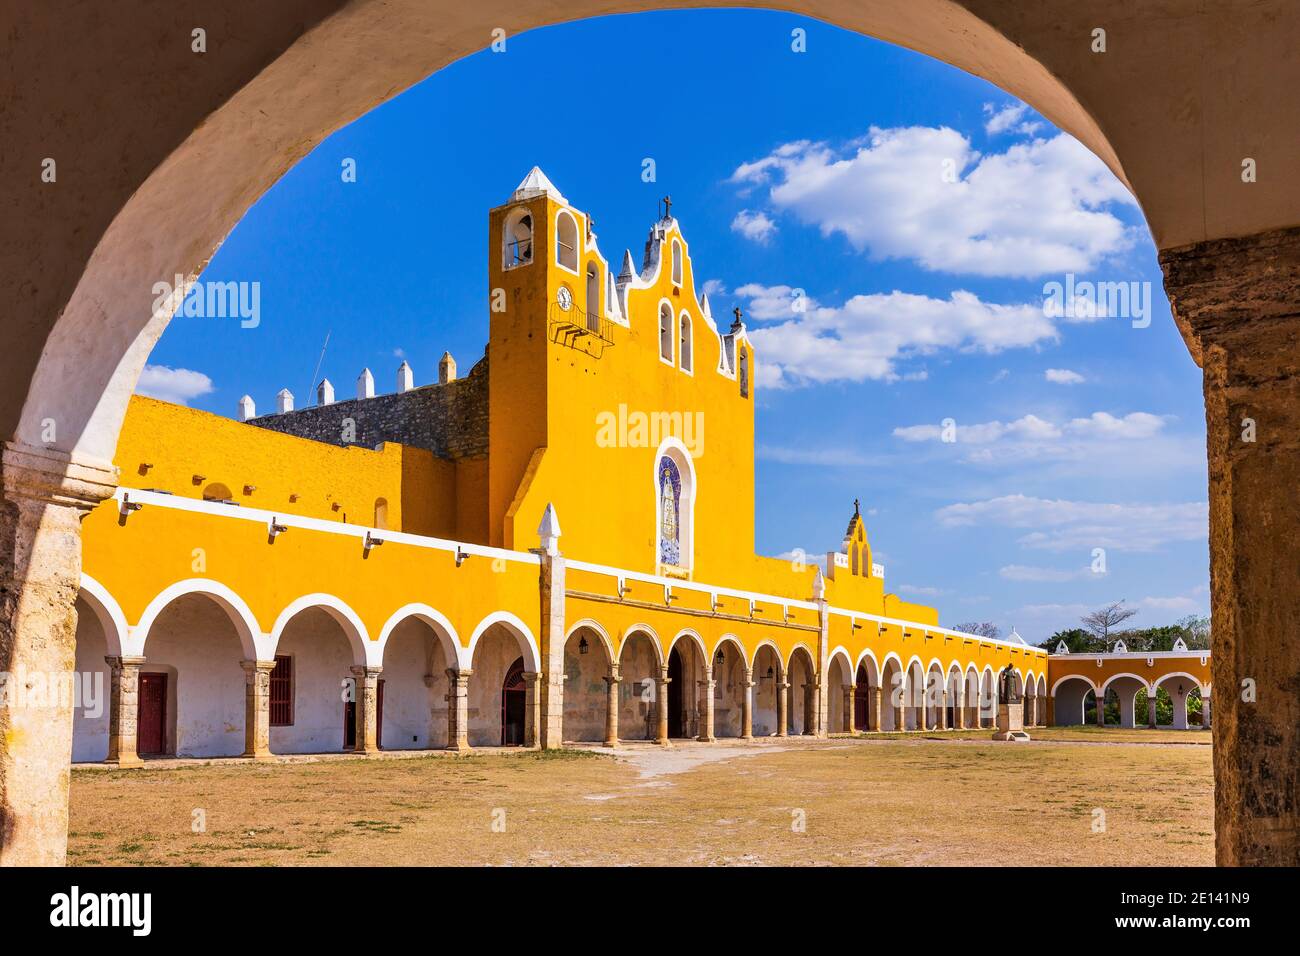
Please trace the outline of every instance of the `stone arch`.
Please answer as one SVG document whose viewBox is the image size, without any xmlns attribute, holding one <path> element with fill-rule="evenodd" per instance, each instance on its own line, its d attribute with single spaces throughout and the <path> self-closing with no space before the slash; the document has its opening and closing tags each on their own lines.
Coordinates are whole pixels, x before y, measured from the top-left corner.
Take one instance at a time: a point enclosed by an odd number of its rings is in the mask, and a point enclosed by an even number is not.
<svg viewBox="0 0 1300 956">
<path fill-rule="evenodd" d="M 881 683 L 882 697 L 880 709 L 880 730 L 898 732 L 905 729 L 905 721 L 906 685 L 900 657 L 893 652 L 888 652 L 881 663 Z"/>
<path fill-rule="evenodd" d="M 824 677 L 827 714 L 827 731 L 831 733 L 846 733 L 851 731 L 853 714 L 854 700 L 853 694 L 855 673 L 850 656 L 841 645 L 829 653 Z"/>
<path fill-rule="evenodd" d="M 925 719 L 925 729 L 937 729 L 951 725 L 946 724 L 946 675 L 940 660 L 935 658 L 927 665 L 924 688 L 923 712 Z"/>
<path fill-rule="evenodd" d="M 980 701 L 981 684 L 979 671 L 973 663 L 968 665 L 964 673 L 964 725 L 969 728 L 976 729 L 980 727 L 980 716 L 981 712 Z"/>
<path fill-rule="evenodd" d="M 1157 689 L 1165 691 L 1169 698 L 1172 709 L 1172 728 L 1178 730 L 1189 730 L 1188 705 L 1188 698 L 1193 690 L 1203 695 L 1204 689 L 1199 679 L 1188 673 L 1179 671 L 1162 676 L 1154 682 Z"/>
<path fill-rule="evenodd" d="M 259 644 L 265 646 L 258 621 L 245 601 L 228 586 L 214 580 L 196 578 L 177 582 L 164 589 L 147 605 L 131 635 L 131 650 L 138 654 L 147 654 L 148 637 L 159 614 L 172 602 L 188 594 L 204 594 L 226 613 L 238 636 L 245 659 L 258 659 Z M 273 651 L 273 642 L 269 649 Z"/>
<path fill-rule="evenodd" d="M 786 667 L 788 689 L 787 715 L 790 735 L 811 735 L 815 733 L 816 681 L 815 659 L 810 649 L 802 643 L 796 643 L 790 652 Z"/>
<path fill-rule="evenodd" d="M 381 703 L 377 702 L 378 731 L 377 742 L 383 750 L 414 750 L 446 747 L 449 742 L 448 696 L 452 689 L 449 671 L 459 672 L 460 642 L 453 625 L 445 615 L 426 604 L 412 602 L 393 613 L 382 627 L 376 644 L 384 690 Z"/>
<path fill-rule="evenodd" d="M 379 665 L 382 653 L 381 648 L 375 643 L 370 641 L 364 624 L 354 610 L 338 597 L 327 593 L 313 593 L 294 600 L 280 613 L 272 629 L 270 637 L 270 648 L 273 656 L 279 649 L 284 630 L 297 615 L 309 609 L 318 608 L 335 621 L 346 638 L 353 655 L 352 664 L 356 666 Z"/>
<path fill-rule="evenodd" d="M 1111 693 L 1115 694 L 1119 707 L 1119 726 L 1126 728 L 1136 727 L 1137 699 L 1140 692 L 1144 698 L 1151 685 L 1139 675 L 1127 672 L 1113 675 L 1106 679 L 1097 695 L 1104 700 Z"/>
<path fill-rule="evenodd" d="M 777 726 L 781 710 L 778 699 L 782 692 L 781 687 L 785 679 L 784 667 L 779 649 L 772 641 L 764 639 L 755 648 L 751 669 L 753 684 L 753 732 L 755 736 L 774 736 L 784 729 Z"/>
<path fill-rule="evenodd" d="M 996 721 L 998 700 L 996 678 L 992 666 L 986 664 L 980 675 L 981 684 L 980 689 L 980 708 L 979 727 L 988 728 L 994 726 Z"/>
<path fill-rule="evenodd" d="M 536 640 L 530 629 L 518 616 L 506 611 L 497 611 L 488 615 L 479 622 L 472 635 L 468 646 L 462 653 L 462 661 L 467 663 L 472 660 L 477 643 L 492 626 L 499 626 L 512 635 L 518 646 L 526 671 L 535 672 L 539 670 L 540 654 Z"/>
<path fill-rule="evenodd" d="M 743 714 L 744 700 L 749 691 L 747 686 L 749 667 L 743 645 L 735 635 L 725 634 L 716 642 L 714 653 L 709 662 L 710 672 L 713 685 L 714 731 L 716 737 L 738 738 L 744 735 Z"/>
<path fill-rule="evenodd" d="M 954 659 L 949 663 L 945 678 L 945 712 L 946 726 L 955 729 L 964 727 L 964 680 L 961 665 Z"/>
<path fill-rule="evenodd" d="M 485 616 L 475 628 L 467 650 L 469 677 L 466 686 L 467 697 L 468 739 L 470 747 L 488 747 L 530 745 L 535 741 L 537 728 L 536 685 L 540 656 L 533 633 L 520 618 L 510 612 L 498 611 Z M 514 677 L 521 675 L 527 687 L 518 695 L 514 689 Z"/>
<path fill-rule="evenodd" d="M 80 705 L 73 708 L 71 751 L 73 763 L 98 762 L 107 759 L 109 752 L 109 715 L 112 674 L 107 658 L 123 656 L 122 646 L 128 632 L 124 615 L 113 596 L 98 583 L 83 573 L 76 605 L 77 615 L 74 644 L 74 667 L 71 679 L 81 685 Z M 99 706 L 90 706 L 93 700 Z"/>
<path fill-rule="evenodd" d="M 904 729 L 909 731 L 922 729 L 924 717 L 921 710 L 925 702 L 925 692 L 926 671 L 925 666 L 919 656 L 913 655 L 909 660 L 904 672 L 905 701 L 903 717 L 904 721 Z"/>
<path fill-rule="evenodd" d="M 618 736 L 624 740 L 653 740 L 657 738 L 658 707 L 662 686 L 659 682 L 665 666 L 660 639 L 653 629 L 644 624 L 634 624 L 625 630 L 619 641 L 618 658 L 621 681 L 619 693 Z M 697 648 L 698 634 L 682 632 L 673 640 L 686 636 L 683 646 Z"/>
<path fill-rule="evenodd" d="M 604 742 L 607 737 L 610 682 L 615 661 L 612 643 L 604 627 L 592 619 L 582 619 L 571 626 L 565 638 L 564 655 L 564 684 L 562 738 L 567 741 Z"/>
<path fill-rule="evenodd" d="M 79 597 L 94 616 L 102 632 L 106 655 L 119 657 L 125 653 L 124 647 L 130 647 L 129 630 L 124 613 L 116 600 L 104 586 L 83 572 L 81 576 Z"/>
<path fill-rule="evenodd" d="M 1086 699 L 1089 693 L 1096 694 L 1097 689 L 1089 678 L 1078 675 L 1067 675 L 1055 681 L 1051 691 L 1054 702 L 1054 724 L 1058 726 L 1082 725 L 1084 721 L 1084 710 Z"/>
</svg>

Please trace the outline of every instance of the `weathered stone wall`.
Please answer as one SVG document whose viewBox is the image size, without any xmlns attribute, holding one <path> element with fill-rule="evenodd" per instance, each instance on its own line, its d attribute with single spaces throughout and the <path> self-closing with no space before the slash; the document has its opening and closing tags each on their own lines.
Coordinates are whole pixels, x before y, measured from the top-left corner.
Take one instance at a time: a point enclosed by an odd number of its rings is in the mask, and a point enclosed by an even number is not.
<svg viewBox="0 0 1300 956">
<path fill-rule="evenodd" d="M 250 419 L 248 424 L 284 433 L 337 445 L 353 444 L 372 449 L 386 441 L 429 450 L 439 457 L 454 459 L 486 455 L 488 451 L 488 366 L 485 358 L 477 364 L 467 377 L 444 385 L 430 384 L 402 392 L 348 400 Z"/>
</svg>

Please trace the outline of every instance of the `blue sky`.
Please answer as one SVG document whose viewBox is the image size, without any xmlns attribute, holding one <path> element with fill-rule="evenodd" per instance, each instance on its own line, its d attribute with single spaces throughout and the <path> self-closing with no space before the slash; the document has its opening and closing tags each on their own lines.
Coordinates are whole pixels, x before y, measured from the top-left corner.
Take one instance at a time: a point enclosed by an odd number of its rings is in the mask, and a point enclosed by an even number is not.
<svg viewBox="0 0 1300 956">
<path fill-rule="evenodd" d="M 835 549 L 857 496 L 890 591 L 938 606 L 943 624 L 990 619 L 1036 643 L 1093 607 L 1123 598 L 1141 610 L 1133 625 L 1154 625 L 1208 610 L 1205 443 L 1200 377 L 1171 320 L 1152 243 L 1136 205 L 1101 163 L 1035 112 L 984 81 L 926 57 L 799 17 L 756 11 L 692 11 L 603 18 L 534 31 L 456 63 L 330 137 L 260 199 L 218 251 L 202 278 L 261 282 L 261 324 L 177 316 L 154 351 L 140 389 L 229 416 L 245 391 L 267 412 L 284 385 L 305 404 L 326 333 L 331 336 L 321 372 L 348 396 L 363 365 L 390 391 L 402 356 L 426 383 L 445 349 L 466 369 L 481 356 L 486 334 L 486 211 L 503 201 L 531 166 L 540 165 L 572 203 L 594 215 L 603 251 L 615 262 L 629 246 L 638 258 L 659 197 L 669 192 L 718 316 L 745 307 L 759 350 L 757 543 L 763 554 Z M 1044 285 L 1079 280 L 1149 283 L 1151 324 L 1141 329 L 1127 316 L 1063 314 L 1044 307 Z M 342 182 L 341 163 L 356 160 L 356 182 Z M 657 182 L 641 180 L 645 158 L 654 159 Z M 806 30 L 806 52 L 791 49 L 796 28 Z M 1104 548 L 1106 574 L 1094 572 L 1094 548 Z"/>
</svg>

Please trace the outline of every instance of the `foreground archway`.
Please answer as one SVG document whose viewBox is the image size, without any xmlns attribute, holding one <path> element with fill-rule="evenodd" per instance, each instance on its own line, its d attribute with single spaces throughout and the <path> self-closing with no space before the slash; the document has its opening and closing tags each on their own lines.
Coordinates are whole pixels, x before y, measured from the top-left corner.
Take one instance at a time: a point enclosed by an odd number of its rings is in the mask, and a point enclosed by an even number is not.
<svg viewBox="0 0 1300 956">
<path fill-rule="evenodd" d="M 123 406 L 162 322 L 151 318 L 145 293 L 158 276 L 193 275 L 238 218 L 280 173 L 333 129 L 477 45 L 497 25 L 511 32 L 545 23 L 551 12 L 516 7 L 503 16 L 470 10 L 450 39 L 440 9 L 416 0 L 318 0 L 260 14 L 252 31 L 238 29 L 245 9 L 204 10 L 207 27 L 240 43 L 245 55 L 200 67 L 185 45 L 165 42 L 168 23 L 121 8 L 119 34 L 69 36 L 43 7 L 26 11 L 12 60 L 19 71 L 46 65 L 61 82 L 36 85 L 4 115 L 1 133 L 17 155 L 80 154 L 79 188 L 51 190 L 35 180 L 17 187 L 10 213 L 24 228 L 3 246 L 0 263 L 16 335 L 0 358 L 0 431 L 16 440 L 3 454 L 7 503 L 0 526 L 0 575 L 15 600 L 3 622 L 4 669 L 64 670 L 73 637 L 77 514 L 107 494 L 115 479 L 107 465 Z M 837 0 L 799 0 L 798 11 L 916 49 L 996 82 L 1081 139 L 1136 188 L 1156 239 L 1180 325 L 1196 358 L 1205 362 L 1211 462 L 1216 681 L 1282 688 L 1297 668 L 1284 623 L 1300 617 L 1300 593 L 1292 572 L 1300 561 L 1300 508 L 1277 495 L 1300 475 L 1300 453 L 1286 437 L 1299 433 L 1294 369 L 1277 343 L 1294 339 L 1296 278 L 1300 269 L 1300 200 L 1292 177 L 1267 177 L 1243 192 L 1233 145 L 1253 141 L 1262 167 L 1283 168 L 1300 119 L 1269 89 L 1297 87 L 1293 51 L 1300 34 L 1295 8 L 1261 2 L 1235 12 L 1237 44 L 1215 43 L 1220 22 L 1213 10 L 1192 11 L 1175 23 L 1127 18 L 1129 41 L 1108 53 L 1102 70 L 1062 37 L 1087 35 L 1102 11 L 1088 7 L 1025 12 L 1023 4 L 936 0 L 863 5 Z M 1222 862 L 1300 861 L 1296 824 L 1299 703 L 1283 695 L 1286 705 L 1264 714 L 1226 696 L 1218 722 L 1233 750 L 1218 761 Z M 41 723 L 70 724 L 68 711 L 5 716 L 0 780 L 34 774 L 33 784 L 6 790 L 6 812 L 21 823 L 0 847 L 0 860 L 60 861 L 67 815 L 62 760 L 45 753 L 45 742 L 63 740 L 70 729 L 41 734 Z M 1271 421 L 1270 454 L 1230 442 L 1245 396 L 1259 421 Z M 567 16 L 651 8 L 654 2 L 578 0 Z M 74 123 L 49 127 L 69 98 L 86 105 Z M 1196 86 L 1197 72 L 1235 76 L 1231 88 Z M 116 41 L 157 54 L 135 64 L 120 54 Z M 61 436 L 51 445 L 38 437 L 53 408 Z M 1262 770 L 1281 766 L 1287 788 L 1266 788 Z M 198 82 L 156 83 L 155 75 L 184 76 L 205 70 Z M 87 363 L 77 343 L 93 339 L 100 347 Z M 1174 109 L 1197 87 L 1197 110 Z M 1176 53 L 1191 46 L 1202 52 L 1194 62 Z M 32 262 L 49 281 L 29 283 Z M 142 249 L 138 235 L 157 237 Z"/>
</svg>

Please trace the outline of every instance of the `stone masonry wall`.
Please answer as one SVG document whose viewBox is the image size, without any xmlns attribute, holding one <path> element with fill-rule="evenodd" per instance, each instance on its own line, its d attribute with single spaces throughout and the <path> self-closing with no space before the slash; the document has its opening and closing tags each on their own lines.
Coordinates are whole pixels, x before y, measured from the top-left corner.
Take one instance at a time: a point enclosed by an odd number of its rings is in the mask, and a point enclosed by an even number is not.
<svg viewBox="0 0 1300 956">
<path fill-rule="evenodd" d="M 401 393 L 384 394 L 365 399 L 352 399 L 249 419 L 248 424 L 340 446 L 352 444 L 373 448 L 386 441 L 429 450 L 439 457 L 451 459 L 484 456 L 488 454 L 488 366 L 486 358 L 476 364 L 467 377 L 447 383 L 421 386 Z M 345 439 L 345 422 L 349 418 L 355 424 L 351 442 Z"/>
</svg>

